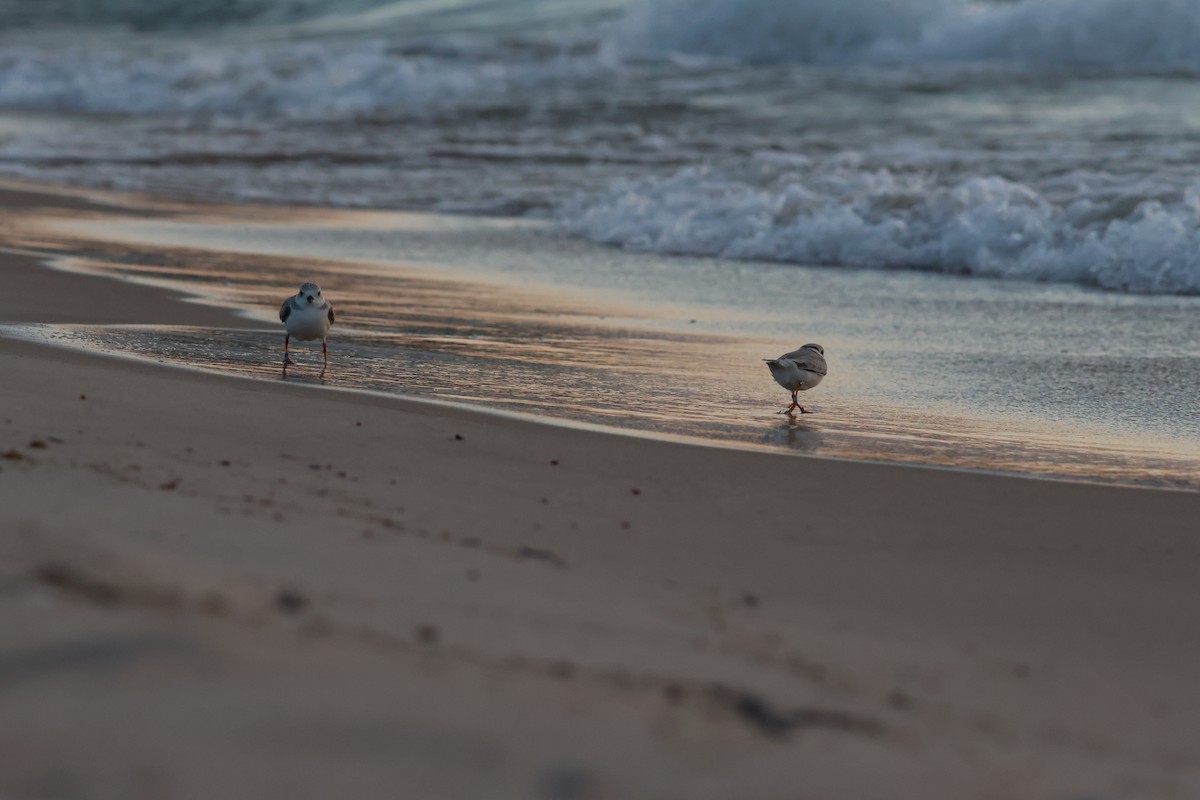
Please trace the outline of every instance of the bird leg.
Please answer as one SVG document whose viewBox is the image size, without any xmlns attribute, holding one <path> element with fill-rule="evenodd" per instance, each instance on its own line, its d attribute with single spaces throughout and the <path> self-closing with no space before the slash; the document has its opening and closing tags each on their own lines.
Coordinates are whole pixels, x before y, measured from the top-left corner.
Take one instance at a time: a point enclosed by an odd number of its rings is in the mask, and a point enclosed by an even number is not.
<svg viewBox="0 0 1200 800">
<path fill-rule="evenodd" d="M 805 413 L 803 408 L 799 404 L 797 400 L 797 390 L 793 390 L 791 397 L 792 402 L 789 407 L 777 413 L 786 414 L 792 416 L 795 409 L 800 408 L 801 413 Z"/>
<path fill-rule="evenodd" d="M 291 365 L 294 363 L 290 358 L 288 350 L 290 338 L 290 334 L 285 334 L 285 350 L 283 362 L 284 366 Z"/>
<path fill-rule="evenodd" d="M 323 338 L 322 345 L 324 362 L 323 369 L 327 367 L 328 363 L 327 346 L 326 342 Z"/>
<path fill-rule="evenodd" d="M 781 414 L 786 414 L 790 416 L 794 416 L 793 412 L 797 410 L 802 414 L 809 414 L 816 413 L 806 409 L 801 405 L 799 403 L 797 397 L 798 389 L 792 391 L 791 398 L 792 401 L 789 407 L 779 412 Z"/>
</svg>

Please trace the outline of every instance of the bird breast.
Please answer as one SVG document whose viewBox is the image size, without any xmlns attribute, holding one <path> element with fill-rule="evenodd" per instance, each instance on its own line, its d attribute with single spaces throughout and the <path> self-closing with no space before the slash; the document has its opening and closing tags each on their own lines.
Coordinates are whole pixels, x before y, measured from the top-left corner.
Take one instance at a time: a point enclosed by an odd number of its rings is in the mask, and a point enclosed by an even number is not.
<svg viewBox="0 0 1200 800">
<path fill-rule="evenodd" d="M 285 323 L 288 334 L 293 337 L 302 340 L 320 339 L 325 337 L 329 329 L 328 310 L 314 305 L 310 305 L 294 311 L 289 315 Z"/>
</svg>

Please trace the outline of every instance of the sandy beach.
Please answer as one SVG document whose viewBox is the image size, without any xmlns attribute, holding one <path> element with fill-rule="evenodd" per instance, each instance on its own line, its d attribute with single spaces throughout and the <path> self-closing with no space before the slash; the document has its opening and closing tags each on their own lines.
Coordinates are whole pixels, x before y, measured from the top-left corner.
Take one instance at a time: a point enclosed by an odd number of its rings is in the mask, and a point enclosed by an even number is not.
<svg viewBox="0 0 1200 800">
<path fill-rule="evenodd" d="M 1199 494 L 703 447 L 541 424 L 446 405 L 208 374 L 37 344 L 0 336 L 0 631 L 0 796 L 18 798 L 406 797 L 419 798 L 1064 798 L 1188 798 L 1200 793 L 1200 644 L 1196 643 Z M 193 325 L 235 330 L 255 323 L 152 287 L 49 269 L 26 255 L 2 254 L 3 322 Z M 58 196 L 7 193 L 6 204 L 71 207 Z"/>
</svg>

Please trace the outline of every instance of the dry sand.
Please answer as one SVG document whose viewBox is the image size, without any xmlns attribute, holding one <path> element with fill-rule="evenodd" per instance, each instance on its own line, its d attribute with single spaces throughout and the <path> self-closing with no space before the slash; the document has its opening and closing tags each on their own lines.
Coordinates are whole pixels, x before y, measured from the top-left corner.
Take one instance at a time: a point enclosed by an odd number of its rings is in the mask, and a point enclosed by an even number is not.
<svg viewBox="0 0 1200 800">
<path fill-rule="evenodd" d="M 0 798 L 920 798 L 1187 798 L 1200 796 L 1200 495 L 743 452 L 546 426 L 441 406 L 163 368 L 0 338 Z M 52 271 L 11 253 L 2 257 L 3 321 L 154 322 L 236 326 L 245 322 L 142 286 Z"/>
</svg>

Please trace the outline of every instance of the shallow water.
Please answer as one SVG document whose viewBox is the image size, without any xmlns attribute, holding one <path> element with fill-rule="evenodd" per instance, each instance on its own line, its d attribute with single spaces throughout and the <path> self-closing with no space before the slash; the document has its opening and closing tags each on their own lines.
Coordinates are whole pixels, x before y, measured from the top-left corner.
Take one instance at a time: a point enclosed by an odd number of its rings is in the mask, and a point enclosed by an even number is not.
<svg viewBox="0 0 1200 800">
<path fill-rule="evenodd" d="M 67 344 L 241 375 L 445 400 L 546 418 L 756 449 L 1200 489 L 1200 419 L 1194 401 L 1200 358 L 1191 345 L 1200 335 L 1200 299 L 1119 295 L 1072 287 L 960 279 L 930 274 L 826 269 L 628 253 L 571 241 L 541 223 L 381 212 L 284 211 L 209 209 L 166 219 L 42 220 L 24 232 L 21 244 L 59 259 L 58 265 L 183 286 L 213 301 L 241 306 L 262 328 L 210 330 L 165 327 L 35 328 L 24 333 Z M 331 368 L 321 375 L 319 349 L 300 345 L 286 377 L 279 366 L 282 337 L 274 315 L 286 288 L 310 278 L 322 284 L 340 316 L 330 343 Z M 814 339 L 826 346 L 831 375 L 802 400 L 818 413 L 790 419 L 774 413 L 788 401 L 760 361 Z"/>
<path fill-rule="evenodd" d="M 577 236 L 633 250 L 874 269 L 903 269 L 1096 285 L 1125 293 L 1200 294 L 1200 4 L 1175 0 L 525 0 L 245 0 L 237 3 L 134 0 L 20 2 L 0 1 L 0 172 L 38 179 L 240 201 L 538 216 Z"/>
</svg>

